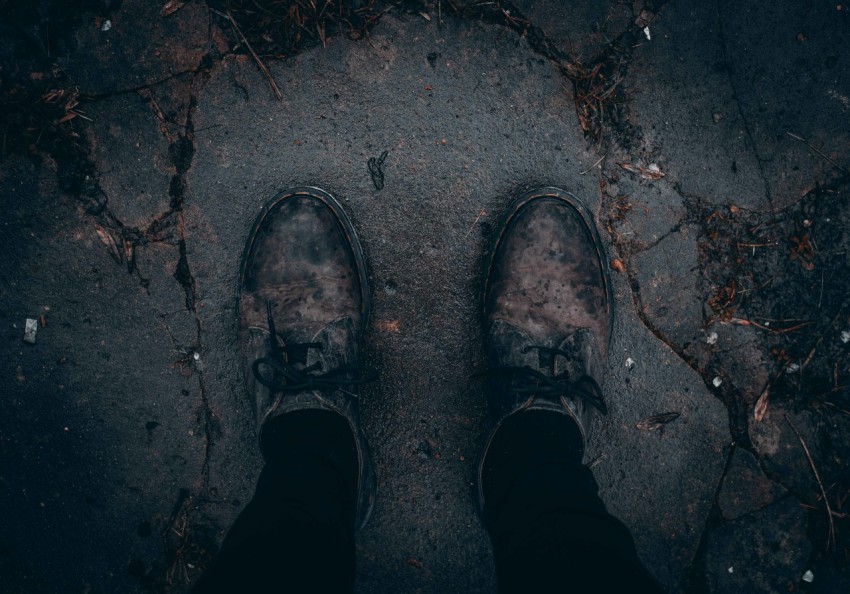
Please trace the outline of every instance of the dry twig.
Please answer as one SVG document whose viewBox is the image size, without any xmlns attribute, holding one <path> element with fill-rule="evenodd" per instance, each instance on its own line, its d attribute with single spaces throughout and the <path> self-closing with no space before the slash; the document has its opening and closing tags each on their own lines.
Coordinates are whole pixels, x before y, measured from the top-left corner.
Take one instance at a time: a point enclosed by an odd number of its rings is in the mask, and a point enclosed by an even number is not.
<svg viewBox="0 0 850 594">
<path fill-rule="evenodd" d="M 829 530 L 827 540 L 827 551 L 830 547 L 830 545 L 835 543 L 835 527 L 833 518 L 835 514 L 831 508 L 824 486 L 806 443 L 797 429 L 786 414 L 785 419 L 788 424 L 796 435 L 801 444 L 817 482 L 823 498 L 828 516 Z"/>
<path fill-rule="evenodd" d="M 230 13 L 222 13 L 214 9 L 210 8 L 211 11 L 229 20 L 251 54 L 263 74 L 266 78 L 274 94 L 278 101 L 282 101 L 282 94 L 276 83 L 272 74 L 254 50 Z"/>
<path fill-rule="evenodd" d="M 584 175 L 586 174 L 593 169 L 602 162 L 602 161 L 607 155 L 608 154 L 604 154 L 592 165 L 585 170 L 579 173 L 579 175 Z"/>
<path fill-rule="evenodd" d="M 815 153 L 822 157 L 835 167 L 841 171 L 846 174 L 850 174 L 850 170 L 842 166 L 836 162 L 824 153 L 812 145 L 806 140 L 800 136 L 799 136 L 788 131 L 785 131 L 787 135 L 801 142 L 811 149 Z"/>
<path fill-rule="evenodd" d="M 476 218 L 473 222 L 466 234 L 465 233 L 464 239 L 466 239 L 470 234 L 475 227 L 475 225 L 479 222 L 481 218 L 487 214 L 485 210 L 482 208 L 479 212 Z"/>
<path fill-rule="evenodd" d="M 811 324 L 811 322 L 804 322 L 785 328 L 773 328 L 759 323 L 752 320 L 733 317 L 728 320 L 728 322 L 734 325 L 745 326 L 752 326 L 762 330 L 777 334 L 780 334 L 792 332 L 799 330 Z"/>
</svg>

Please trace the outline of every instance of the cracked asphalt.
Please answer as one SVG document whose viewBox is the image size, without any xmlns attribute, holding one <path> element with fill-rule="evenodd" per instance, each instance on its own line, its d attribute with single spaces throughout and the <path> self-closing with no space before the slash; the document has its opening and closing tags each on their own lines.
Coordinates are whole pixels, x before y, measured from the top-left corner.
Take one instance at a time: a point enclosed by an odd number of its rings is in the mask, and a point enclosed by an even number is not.
<svg viewBox="0 0 850 594">
<path fill-rule="evenodd" d="M 263 204 L 287 187 L 316 184 L 340 198 L 355 222 L 369 258 L 374 304 L 366 356 L 382 375 L 363 395 L 364 427 L 377 463 L 379 496 L 372 521 L 358 537 L 358 592 L 489 592 L 495 589 L 491 550 L 474 512 L 471 486 L 484 426 L 478 293 L 483 252 L 492 226 L 515 194 L 535 186 L 557 185 L 579 196 L 595 215 L 613 268 L 615 327 L 603 388 L 611 413 L 594 426 L 588 456 L 607 507 L 632 530 L 643 562 L 670 592 L 838 592 L 850 589 L 848 528 L 850 413 L 848 350 L 838 338 L 850 325 L 846 305 L 850 211 L 850 65 L 843 49 L 850 41 L 850 7 L 834 3 L 634 2 L 500 2 L 504 20 L 452 13 L 437 3 L 408 4 L 385 13 L 363 41 L 338 36 L 287 59 L 265 61 L 284 96 L 280 102 L 227 23 L 197 0 L 162 18 L 159 4 L 127 0 L 84 13 L 65 50 L 50 58 L 81 93 L 76 143 L 86 147 L 84 163 L 68 163 L 49 148 L 4 149 L 0 170 L 2 205 L 0 439 L 0 587 L 3 592 L 184 592 L 208 564 L 233 520 L 251 496 L 261 463 L 235 344 L 237 270 L 249 229 Z M 760 303 L 740 294 L 759 294 L 761 268 L 820 298 L 806 303 L 821 334 L 801 335 L 738 317 Z M 575 103 L 585 89 L 569 65 L 604 66 L 617 57 L 607 83 L 617 99 L 595 138 Z M 826 397 L 803 400 L 781 381 L 795 363 L 802 382 L 825 387 Z M 377 191 L 366 162 L 384 153 L 384 187 Z M 36 344 L 23 343 L 25 320 L 38 320 Z M 819 237 L 818 248 L 801 250 L 802 226 Z M 794 259 L 769 247 L 796 236 Z M 658 427 L 650 418 L 666 413 L 675 419 Z"/>
</svg>

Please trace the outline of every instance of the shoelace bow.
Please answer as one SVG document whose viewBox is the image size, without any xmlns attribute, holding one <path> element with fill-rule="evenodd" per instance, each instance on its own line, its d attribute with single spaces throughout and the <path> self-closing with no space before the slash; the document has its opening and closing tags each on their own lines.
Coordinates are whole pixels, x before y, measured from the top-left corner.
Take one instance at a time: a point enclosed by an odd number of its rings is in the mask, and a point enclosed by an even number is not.
<svg viewBox="0 0 850 594">
<path fill-rule="evenodd" d="M 585 375 L 574 381 L 569 380 L 569 375 L 566 371 L 551 377 L 544 374 L 526 365 L 527 366 L 495 366 L 487 370 L 484 374 L 506 378 L 507 388 L 511 393 L 519 395 L 535 395 L 546 398 L 575 397 L 581 398 L 604 414 L 607 414 L 607 407 L 604 401 L 601 389 L 598 384 L 592 377 Z M 526 353 L 533 349 L 571 360 L 571 354 L 563 350 L 540 346 L 524 346 L 521 352 Z"/>
<path fill-rule="evenodd" d="M 375 381 L 378 376 L 377 370 L 371 367 L 362 365 L 344 365 L 320 374 L 315 372 L 322 370 L 322 363 L 318 362 L 297 370 L 290 362 L 290 355 L 297 352 L 304 353 L 309 349 L 324 350 L 324 344 L 319 342 L 299 343 L 286 344 L 282 336 L 276 330 L 273 318 L 271 301 L 267 301 L 267 315 L 271 356 L 257 358 L 252 365 L 253 373 L 258 382 L 265 386 L 274 393 L 278 392 L 295 393 L 308 390 L 342 390 L 351 395 L 357 395 L 344 389 Z M 269 368 L 272 372 L 271 378 L 264 374 L 260 367 Z"/>
</svg>

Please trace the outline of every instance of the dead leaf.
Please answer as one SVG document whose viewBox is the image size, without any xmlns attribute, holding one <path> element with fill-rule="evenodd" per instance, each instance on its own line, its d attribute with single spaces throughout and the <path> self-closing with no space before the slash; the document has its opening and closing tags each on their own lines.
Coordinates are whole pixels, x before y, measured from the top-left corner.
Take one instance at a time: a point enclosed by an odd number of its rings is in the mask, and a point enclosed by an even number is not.
<svg viewBox="0 0 850 594">
<path fill-rule="evenodd" d="M 658 180 L 664 177 L 665 175 L 658 167 L 657 165 L 653 164 L 647 167 L 640 166 L 629 163 L 619 163 L 619 166 L 625 170 L 640 176 L 642 179 L 653 180 Z"/>
<path fill-rule="evenodd" d="M 769 396 L 770 388 L 769 384 L 763 391 L 758 400 L 755 406 L 754 415 L 754 420 L 757 422 L 761 422 L 766 414 L 768 407 Z"/>
<path fill-rule="evenodd" d="M 640 430 L 651 431 L 659 429 L 668 423 L 672 422 L 680 417 L 680 413 L 674 412 L 668 412 L 648 417 L 640 421 L 636 424 L 636 428 Z"/>
<path fill-rule="evenodd" d="M 109 249 L 110 253 L 115 261 L 120 264 L 122 261 L 122 257 L 114 239 L 110 233 L 99 225 L 95 225 L 96 231 L 102 243 Z"/>
<path fill-rule="evenodd" d="M 423 565 L 422 562 L 417 559 L 413 558 L 410 558 L 406 560 L 406 564 L 407 564 L 418 569 L 423 569 Z"/>
<path fill-rule="evenodd" d="M 64 97 L 65 95 L 65 89 L 54 89 L 44 94 L 41 98 L 43 102 L 48 103 L 54 102 Z"/>
<path fill-rule="evenodd" d="M 610 263 L 610 267 L 614 270 L 621 273 L 625 272 L 625 265 L 621 259 L 613 259 Z"/>
<path fill-rule="evenodd" d="M 181 9 L 186 3 L 182 0 L 169 0 L 163 7 L 160 12 L 160 16 L 163 18 L 167 17 Z"/>
<path fill-rule="evenodd" d="M 397 320 L 380 320 L 376 321 L 376 325 L 377 329 L 386 332 L 394 333 L 398 333 L 400 329 L 400 322 Z"/>
</svg>

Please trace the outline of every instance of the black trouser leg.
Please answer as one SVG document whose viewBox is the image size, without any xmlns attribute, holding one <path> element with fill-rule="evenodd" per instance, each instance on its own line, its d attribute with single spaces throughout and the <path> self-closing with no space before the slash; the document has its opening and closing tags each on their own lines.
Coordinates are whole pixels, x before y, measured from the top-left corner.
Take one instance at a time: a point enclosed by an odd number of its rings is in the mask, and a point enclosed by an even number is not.
<svg viewBox="0 0 850 594">
<path fill-rule="evenodd" d="M 263 434 L 262 450 L 265 462 L 253 499 L 239 516 L 225 539 L 220 555 L 195 586 L 195 593 L 229 592 L 352 592 L 354 583 L 355 569 L 354 523 L 358 466 L 354 437 L 349 424 L 343 417 L 330 412 L 309 410 L 283 415 L 270 421 Z"/>
<path fill-rule="evenodd" d="M 484 521 L 492 539 L 500 592 L 609 592 L 651 593 L 662 591 L 638 559 L 632 538 L 626 527 L 607 512 L 597 493 L 597 487 L 589 469 L 581 464 L 582 442 L 578 427 L 566 416 L 546 411 L 519 412 L 506 420 L 494 437 L 486 457 L 483 478 L 487 501 Z"/>
</svg>

